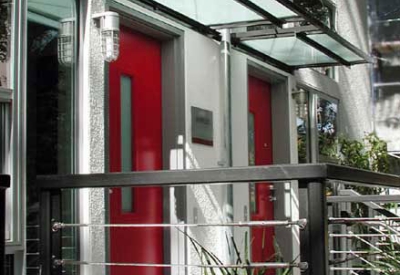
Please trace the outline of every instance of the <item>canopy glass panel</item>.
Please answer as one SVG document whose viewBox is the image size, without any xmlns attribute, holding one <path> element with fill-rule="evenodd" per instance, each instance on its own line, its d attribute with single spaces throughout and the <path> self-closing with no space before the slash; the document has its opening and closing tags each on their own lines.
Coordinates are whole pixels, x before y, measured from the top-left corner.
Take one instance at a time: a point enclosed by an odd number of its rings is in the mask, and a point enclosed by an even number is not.
<svg viewBox="0 0 400 275">
<path fill-rule="evenodd" d="M 259 40 L 244 41 L 243 43 L 253 48 L 262 53 L 289 65 L 292 66 L 310 65 L 317 64 L 325 64 L 336 63 L 336 61 L 318 50 L 310 46 L 306 43 L 300 40 L 295 37 L 283 37 L 279 38 Z"/>
<path fill-rule="evenodd" d="M 327 34 L 313 34 L 311 35 L 307 35 L 307 37 L 311 39 L 317 43 L 323 46 L 336 54 L 340 56 L 344 59 L 350 62 L 362 61 L 364 59 L 348 48 L 343 46 L 340 42 L 336 40 Z"/>
<path fill-rule="evenodd" d="M 232 0 L 189 0 L 157 0 L 158 3 L 166 6 L 188 17 L 205 25 L 209 25 L 226 23 L 248 21 L 259 20 L 263 19 L 260 15 L 246 8 L 237 2 Z"/>
<path fill-rule="evenodd" d="M 274 0 L 252 0 L 250 1 L 254 3 L 270 13 L 274 16 L 278 18 L 294 17 L 298 15 L 292 11 L 281 4 Z"/>
<path fill-rule="evenodd" d="M 231 0 L 156 0 L 155 2 L 159 3 L 205 25 L 225 24 L 230 23 L 260 20 L 265 20 L 265 18 L 248 8 L 239 1 Z M 263 9 L 275 17 L 280 18 L 297 16 L 296 14 L 279 3 L 274 0 L 251 0 L 251 2 Z"/>
</svg>

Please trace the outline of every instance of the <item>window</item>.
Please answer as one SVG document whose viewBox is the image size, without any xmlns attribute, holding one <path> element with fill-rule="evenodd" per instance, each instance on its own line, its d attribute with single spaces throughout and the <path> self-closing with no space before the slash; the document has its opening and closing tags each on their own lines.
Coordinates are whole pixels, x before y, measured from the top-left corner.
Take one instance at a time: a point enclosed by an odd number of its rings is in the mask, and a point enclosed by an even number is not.
<svg viewBox="0 0 400 275">
<path fill-rule="evenodd" d="M 330 157 L 336 153 L 337 149 L 336 141 L 337 133 L 337 113 L 338 105 L 335 101 L 324 98 L 320 96 L 317 96 L 316 119 L 317 124 L 318 142 L 318 158 L 319 162 L 330 162 Z"/>
<path fill-rule="evenodd" d="M 298 156 L 298 163 L 321 162 L 332 162 L 331 156 L 335 154 L 337 149 L 336 141 L 338 128 L 338 101 L 322 94 L 305 90 L 301 88 L 293 96 L 295 103 L 296 112 L 297 134 Z"/>
<path fill-rule="evenodd" d="M 298 163 L 307 163 L 311 162 L 310 155 L 310 145 L 309 112 L 309 93 L 300 88 L 298 93 L 294 94 L 294 97 L 296 105 L 296 115 L 297 135 L 298 157 Z"/>
<path fill-rule="evenodd" d="M 13 169 L 11 165 L 13 159 L 12 152 L 12 148 L 16 145 L 11 143 L 12 118 L 14 86 L 14 63 L 15 47 L 13 47 L 14 34 L 15 30 L 15 4 L 14 0 L 0 0 L 0 143 L 0 173 L 12 175 Z M 6 226 L 5 231 L 6 243 L 10 244 L 14 244 L 19 241 L 18 230 L 19 205 L 17 204 L 18 200 L 18 184 L 13 176 L 11 186 L 6 192 Z"/>
<path fill-rule="evenodd" d="M 0 164 L 0 174 L 10 174 L 10 139 L 11 131 L 10 102 L 0 102 Z M 5 237 L 6 241 L 10 241 L 12 238 L 11 230 L 12 231 L 12 196 L 12 190 L 8 189 L 6 192 L 6 220 Z"/>
<path fill-rule="evenodd" d="M 12 51 L 13 47 L 11 46 L 13 37 L 12 33 L 13 29 L 13 13 L 14 7 L 13 0 L 0 0 L 0 87 L 7 89 L 12 89 L 13 86 L 12 81 L 13 81 L 12 68 L 13 53 Z"/>
<path fill-rule="evenodd" d="M 371 80 L 373 83 L 373 99 L 374 125 L 376 133 L 388 143 L 388 151 L 395 153 L 400 151 L 400 133 L 399 129 L 400 125 L 399 107 L 398 103 L 400 99 L 400 49 L 399 45 L 400 33 L 400 9 L 399 11 L 400 0 L 383 1 L 373 0 L 369 0 L 369 21 L 371 45 L 371 54 L 375 60 L 371 68 Z"/>
<path fill-rule="evenodd" d="M 39 238 L 37 228 L 39 224 L 38 197 L 35 181 L 36 175 L 55 174 L 69 174 L 74 172 L 74 149 L 75 93 L 77 65 L 77 17 L 75 0 L 45 0 L 41 1 L 29 0 L 27 4 L 27 79 L 27 88 L 26 93 L 27 105 L 26 138 L 27 150 L 26 155 L 27 179 L 27 200 L 26 219 L 28 239 L 26 245 L 29 249 L 26 260 L 27 270 L 38 270 L 38 260 Z M 65 222 L 75 222 L 75 193 L 71 191 L 63 191 L 62 198 L 63 203 L 62 216 Z M 74 259 L 77 252 L 76 236 L 76 229 L 62 231 L 62 240 L 68 242 L 67 248 L 63 250 L 63 258 Z M 66 274 L 73 274 L 75 269 L 69 266 L 62 271 Z M 68 31 L 62 32 L 65 26 L 68 24 Z"/>
</svg>

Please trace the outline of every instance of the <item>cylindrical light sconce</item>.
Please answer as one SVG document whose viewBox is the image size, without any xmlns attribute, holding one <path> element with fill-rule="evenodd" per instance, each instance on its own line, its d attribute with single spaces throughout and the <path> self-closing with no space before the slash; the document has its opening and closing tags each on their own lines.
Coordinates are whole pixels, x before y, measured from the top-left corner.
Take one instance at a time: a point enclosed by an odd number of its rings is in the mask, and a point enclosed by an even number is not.
<svg viewBox="0 0 400 275">
<path fill-rule="evenodd" d="M 308 93 L 302 89 L 300 89 L 294 93 L 293 92 L 293 96 L 296 102 L 296 114 L 298 117 L 305 118 L 308 114 Z"/>
<path fill-rule="evenodd" d="M 58 60 L 61 65 L 68 66 L 72 64 L 74 59 L 74 31 L 75 19 L 73 18 L 68 18 L 60 21 L 58 40 Z"/>
<path fill-rule="evenodd" d="M 102 52 L 104 60 L 108 62 L 112 62 L 118 59 L 119 53 L 119 14 L 115 12 L 108 11 L 106 12 L 93 15 L 93 19 L 100 19 L 100 27 L 102 48 Z"/>
</svg>

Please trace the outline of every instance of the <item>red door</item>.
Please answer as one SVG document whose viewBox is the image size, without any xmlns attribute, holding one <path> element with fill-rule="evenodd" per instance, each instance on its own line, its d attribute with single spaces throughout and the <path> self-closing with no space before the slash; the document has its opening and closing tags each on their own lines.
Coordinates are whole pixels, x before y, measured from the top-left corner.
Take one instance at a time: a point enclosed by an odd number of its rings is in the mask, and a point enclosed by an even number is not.
<svg viewBox="0 0 400 275">
<path fill-rule="evenodd" d="M 110 64 L 109 75 L 109 104 L 110 172 L 157 170 L 162 169 L 162 135 L 161 100 L 161 45 L 159 41 L 121 26 L 120 35 L 120 54 L 118 60 Z M 112 228 L 110 232 L 110 262 L 135 263 L 163 263 L 163 243 L 162 228 Z M 147 188 L 116 188 L 112 190 L 110 197 L 110 223 L 163 223 L 162 198 L 162 188 L 150 187 Z M 162 268 L 135 267 L 111 267 L 111 275 L 133 274 L 162 275 Z"/>
<path fill-rule="evenodd" d="M 249 159 L 250 165 L 265 165 L 272 164 L 272 133 L 271 110 L 271 88 L 270 84 L 255 77 L 249 76 L 248 84 L 249 92 Z M 273 203 L 270 198 L 271 193 L 270 188 L 270 184 L 266 183 L 257 183 L 251 186 L 251 218 L 253 221 L 268 220 L 274 220 L 274 215 Z M 252 261 L 256 262 L 275 261 L 272 257 L 274 253 L 273 240 L 274 228 L 253 228 L 251 232 L 252 254 Z M 269 272 L 266 274 L 275 274 Z"/>
</svg>

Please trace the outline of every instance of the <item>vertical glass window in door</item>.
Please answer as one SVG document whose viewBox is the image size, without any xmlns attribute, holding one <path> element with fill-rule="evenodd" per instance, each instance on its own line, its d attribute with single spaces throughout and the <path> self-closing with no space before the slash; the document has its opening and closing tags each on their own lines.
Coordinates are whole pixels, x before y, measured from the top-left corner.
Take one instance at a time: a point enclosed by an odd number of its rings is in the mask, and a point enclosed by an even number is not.
<svg viewBox="0 0 400 275">
<path fill-rule="evenodd" d="M 248 143 L 249 161 L 249 165 L 254 167 L 255 163 L 255 131 L 254 114 L 250 112 L 249 111 L 248 118 Z M 256 196 L 255 183 L 250 183 L 249 186 L 250 206 L 250 213 L 255 213 L 256 211 Z"/>
<path fill-rule="evenodd" d="M 12 175 L 13 169 L 12 165 L 13 161 L 11 138 L 11 132 L 13 127 L 17 127 L 15 123 L 12 127 L 12 119 L 13 101 L 12 102 L 14 83 L 14 67 L 13 60 L 15 48 L 13 46 L 14 34 L 17 30 L 15 27 L 15 9 L 14 0 L 0 0 L 0 174 L 11 174 L 11 186 L 6 191 L 5 234 L 6 245 L 14 245 L 20 242 L 21 234 L 19 234 L 21 211 L 20 206 L 21 204 L 18 181 Z M 12 255 L 6 257 L 6 275 L 12 268 L 13 263 L 9 261 Z"/>
<path fill-rule="evenodd" d="M 35 242 L 38 238 L 36 229 L 39 221 L 38 212 L 38 195 L 36 191 L 35 181 L 36 175 L 57 174 L 69 174 L 74 172 L 74 157 L 75 83 L 75 74 L 77 70 L 76 46 L 77 40 L 77 18 L 75 0 L 27 0 L 27 44 L 26 49 L 27 63 L 27 89 L 26 93 L 27 101 L 27 186 L 27 247 L 32 248 L 26 259 L 27 269 L 34 270 L 38 267 L 38 258 L 34 250 L 39 247 Z M 73 191 L 64 191 L 62 195 L 63 204 L 62 213 L 63 222 L 74 223 L 76 210 L 75 195 Z M 76 229 L 63 230 L 63 259 L 74 259 L 77 251 Z M 63 273 L 72 275 L 77 270 L 65 267 Z"/>
<path fill-rule="evenodd" d="M 338 104 L 329 100 L 319 97 L 318 96 L 317 103 L 317 109 L 316 113 L 318 137 L 319 162 L 331 162 L 331 156 L 334 156 L 337 152 L 337 144 L 336 140 L 337 134 L 337 122 L 338 108 Z"/>
<path fill-rule="evenodd" d="M 130 77 L 125 75 L 122 75 L 120 80 L 121 84 L 121 148 L 121 172 L 129 172 L 133 170 L 132 157 L 132 104 L 131 106 L 132 98 L 132 81 Z M 121 209 L 123 213 L 133 212 L 133 188 L 129 187 L 122 187 L 121 190 Z"/>
<path fill-rule="evenodd" d="M 299 89 L 298 93 L 294 94 L 296 113 L 297 138 L 298 156 L 298 163 L 310 163 L 310 143 L 309 120 L 309 96 L 308 92 L 304 91 L 303 89 Z"/>
</svg>

